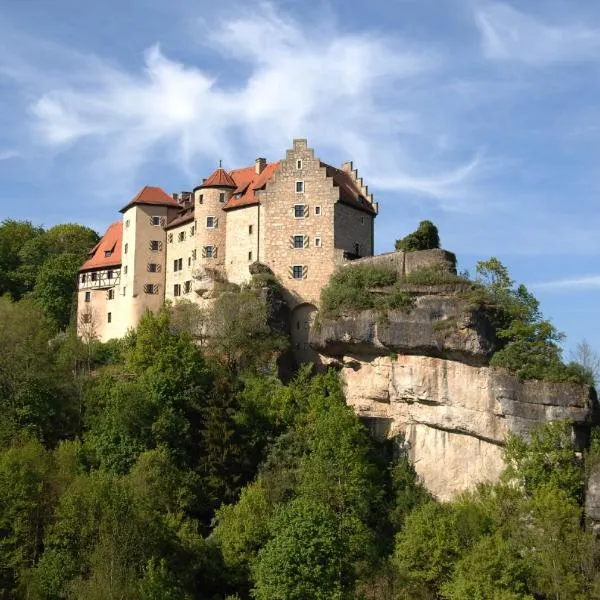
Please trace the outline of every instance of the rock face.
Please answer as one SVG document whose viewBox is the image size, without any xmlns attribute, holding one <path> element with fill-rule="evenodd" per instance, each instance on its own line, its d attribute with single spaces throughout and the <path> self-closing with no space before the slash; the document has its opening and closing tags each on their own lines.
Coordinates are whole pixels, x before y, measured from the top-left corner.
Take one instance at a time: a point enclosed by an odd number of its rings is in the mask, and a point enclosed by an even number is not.
<svg viewBox="0 0 600 600">
<path fill-rule="evenodd" d="M 311 332 L 310 341 L 312 347 L 329 355 L 343 355 L 347 353 L 356 353 L 374 355 L 387 355 L 391 352 L 441 357 L 454 358 L 470 364 L 485 364 L 497 347 L 494 331 L 485 313 L 456 296 L 435 294 L 419 296 L 415 300 L 415 306 L 410 312 L 390 311 L 385 319 L 373 311 L 366 311 L 332 321 L 327 321 Z"/>
<path fill-rule="evenodd" d="M 388 323 L 379 324 L 377 314 L 367 312 L 321 325 L 321 329 L 311 333 L 311 344 L 320 352 L 324 362 L 333 363 L 338 367 L 345 387 L 347 401 L 379 436 L 402 438 L 411 461 L 426 487 L 439 499 L 448 500 L 479 482 L 496 480 L 504 468 L 503 445 L 509 431 L 523 436 L 535 426 L 549 420 L 571 420 L 580 443 L 585 444 L 585 434 L 596 417 L 593 401 L 586 386 L 532 381 L 522 382 L 505 371 L 486 366 L 487 360 L 496 343 L 485 315 L 472 310 L 458 298 L 431 296 L 418 298 L 415 310 L 408 314 L 392 313 Z"/>
</svg>

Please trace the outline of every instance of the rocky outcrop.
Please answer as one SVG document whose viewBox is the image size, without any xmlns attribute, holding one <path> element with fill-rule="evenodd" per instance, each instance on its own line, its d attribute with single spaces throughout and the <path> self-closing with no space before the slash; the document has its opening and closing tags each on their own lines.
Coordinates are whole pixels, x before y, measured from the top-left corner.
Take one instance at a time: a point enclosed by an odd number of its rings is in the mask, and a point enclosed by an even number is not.
<svg viewBox="0 0 600 600">
<path fill-rule="evenodd" d="M 416 296 L 414 308 L 408 312 L 391 311 L 384 317 L 373 311 L 366 311 L 323 322 L 311 331 L 310 343 L 313 348 L 330 356 L 342 356 L 349 353 L 358 353 L 362 355 L 388 355 L 392 352 L 454 359 L 477 365 L 486 364 L 490 356 L 498 348 L 495 334 L 487 315 L 484 311 L 455 295 L 436 294 Z"/>
<path fill-rule="evenodd" d="M 379 322 L 377 313 L 367 312 L 323 324 L 311 334 L 311 343 L 320 353 L 324 362 L 337 365 L 344 383 L 347 401 L 380 437 L 400 437 L 417 472 L 428 489 L 441 500 L 449 499 L 480 482 L 496 480 L 504 468 L 503 445 L 509 431 L 523 436 L 540 423 L 553 420 L 569 420 L 581 443 L 585 444 L 585 434 L 596 419 L 595 403 L 587 386 L 520 380 L 505 371 L 487 366 L 487 360 L 496 344 L 490 324 L 483 313 L 474 309 L 457 297 L 425 296 L 417 299 L 416 309 L 408 313 L 391 313 L 388 322 Z"/>
</svg>

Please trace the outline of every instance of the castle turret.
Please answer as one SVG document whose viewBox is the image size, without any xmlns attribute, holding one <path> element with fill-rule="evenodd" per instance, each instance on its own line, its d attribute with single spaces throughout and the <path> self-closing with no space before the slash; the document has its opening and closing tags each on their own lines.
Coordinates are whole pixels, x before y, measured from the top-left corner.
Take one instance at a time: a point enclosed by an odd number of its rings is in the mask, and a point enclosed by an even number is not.
<svg viewBox="0 0 600 600">
<path fill-rule="evenodd" d="M 201 272 L 212 274 L 218 273 L 224 276 L 225 270 L 226 222 L 226 213 L 223 208 L 237 187 L 235 180 L 220 166 L 194 190 L 195 219 L 197 224 L 196 233 L 197 266 Z"/>
</svg>

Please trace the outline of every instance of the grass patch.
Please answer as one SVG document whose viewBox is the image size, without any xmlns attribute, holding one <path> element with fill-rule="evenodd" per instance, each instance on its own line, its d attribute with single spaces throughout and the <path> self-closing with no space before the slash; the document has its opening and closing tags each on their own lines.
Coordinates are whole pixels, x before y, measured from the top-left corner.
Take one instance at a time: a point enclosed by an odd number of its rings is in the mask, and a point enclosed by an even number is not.
<svg viewBox="0 0 600 600">
<path fill-rule="evenodd" d="M 461 283 L 470 283 L 468 280 L 461 276 L 442 268 L 428 267 L 418 269 L 409 273 L 402 278 L 402 283 L 417 285 L 435 285 Z"/>
</svg>

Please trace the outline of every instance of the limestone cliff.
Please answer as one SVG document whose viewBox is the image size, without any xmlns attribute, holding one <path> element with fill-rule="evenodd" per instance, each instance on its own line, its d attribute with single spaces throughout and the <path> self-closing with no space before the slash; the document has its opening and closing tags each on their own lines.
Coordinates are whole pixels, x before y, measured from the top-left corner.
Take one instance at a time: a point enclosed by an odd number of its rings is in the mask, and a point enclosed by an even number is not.
<svg viewBox="0 0 600 600">
<path fill-rule="evenodd" d="M 374 312 L 364 312 L 321 324 L 311 334 L 311 344 L 320 354 L 325 363 L 335 364 L 339 369 L 345 386 L 348 403 L 369 422 L 377 435 L 388 437 L 401 436 L 409 456 L 427 488 L 440 499 L 449 499 L 479 482 L 497 479 L 503 468 L 503 443 L 509 430 L 525 436 L 533 426 L 548 420 L 570 420 L 580 444 L 586 444 L 586 434 L 596 415 L 589 389 L 585 386 L 532 381 L 522 382 L 503 370 L 486 366 L 489 357 L 496 347 L 496 340 L 486 315 L 455 295 L 439 293 L 417 297 L 414 310 L 407 312 L 391 312 L 385 321 Z"/>
</svg>

